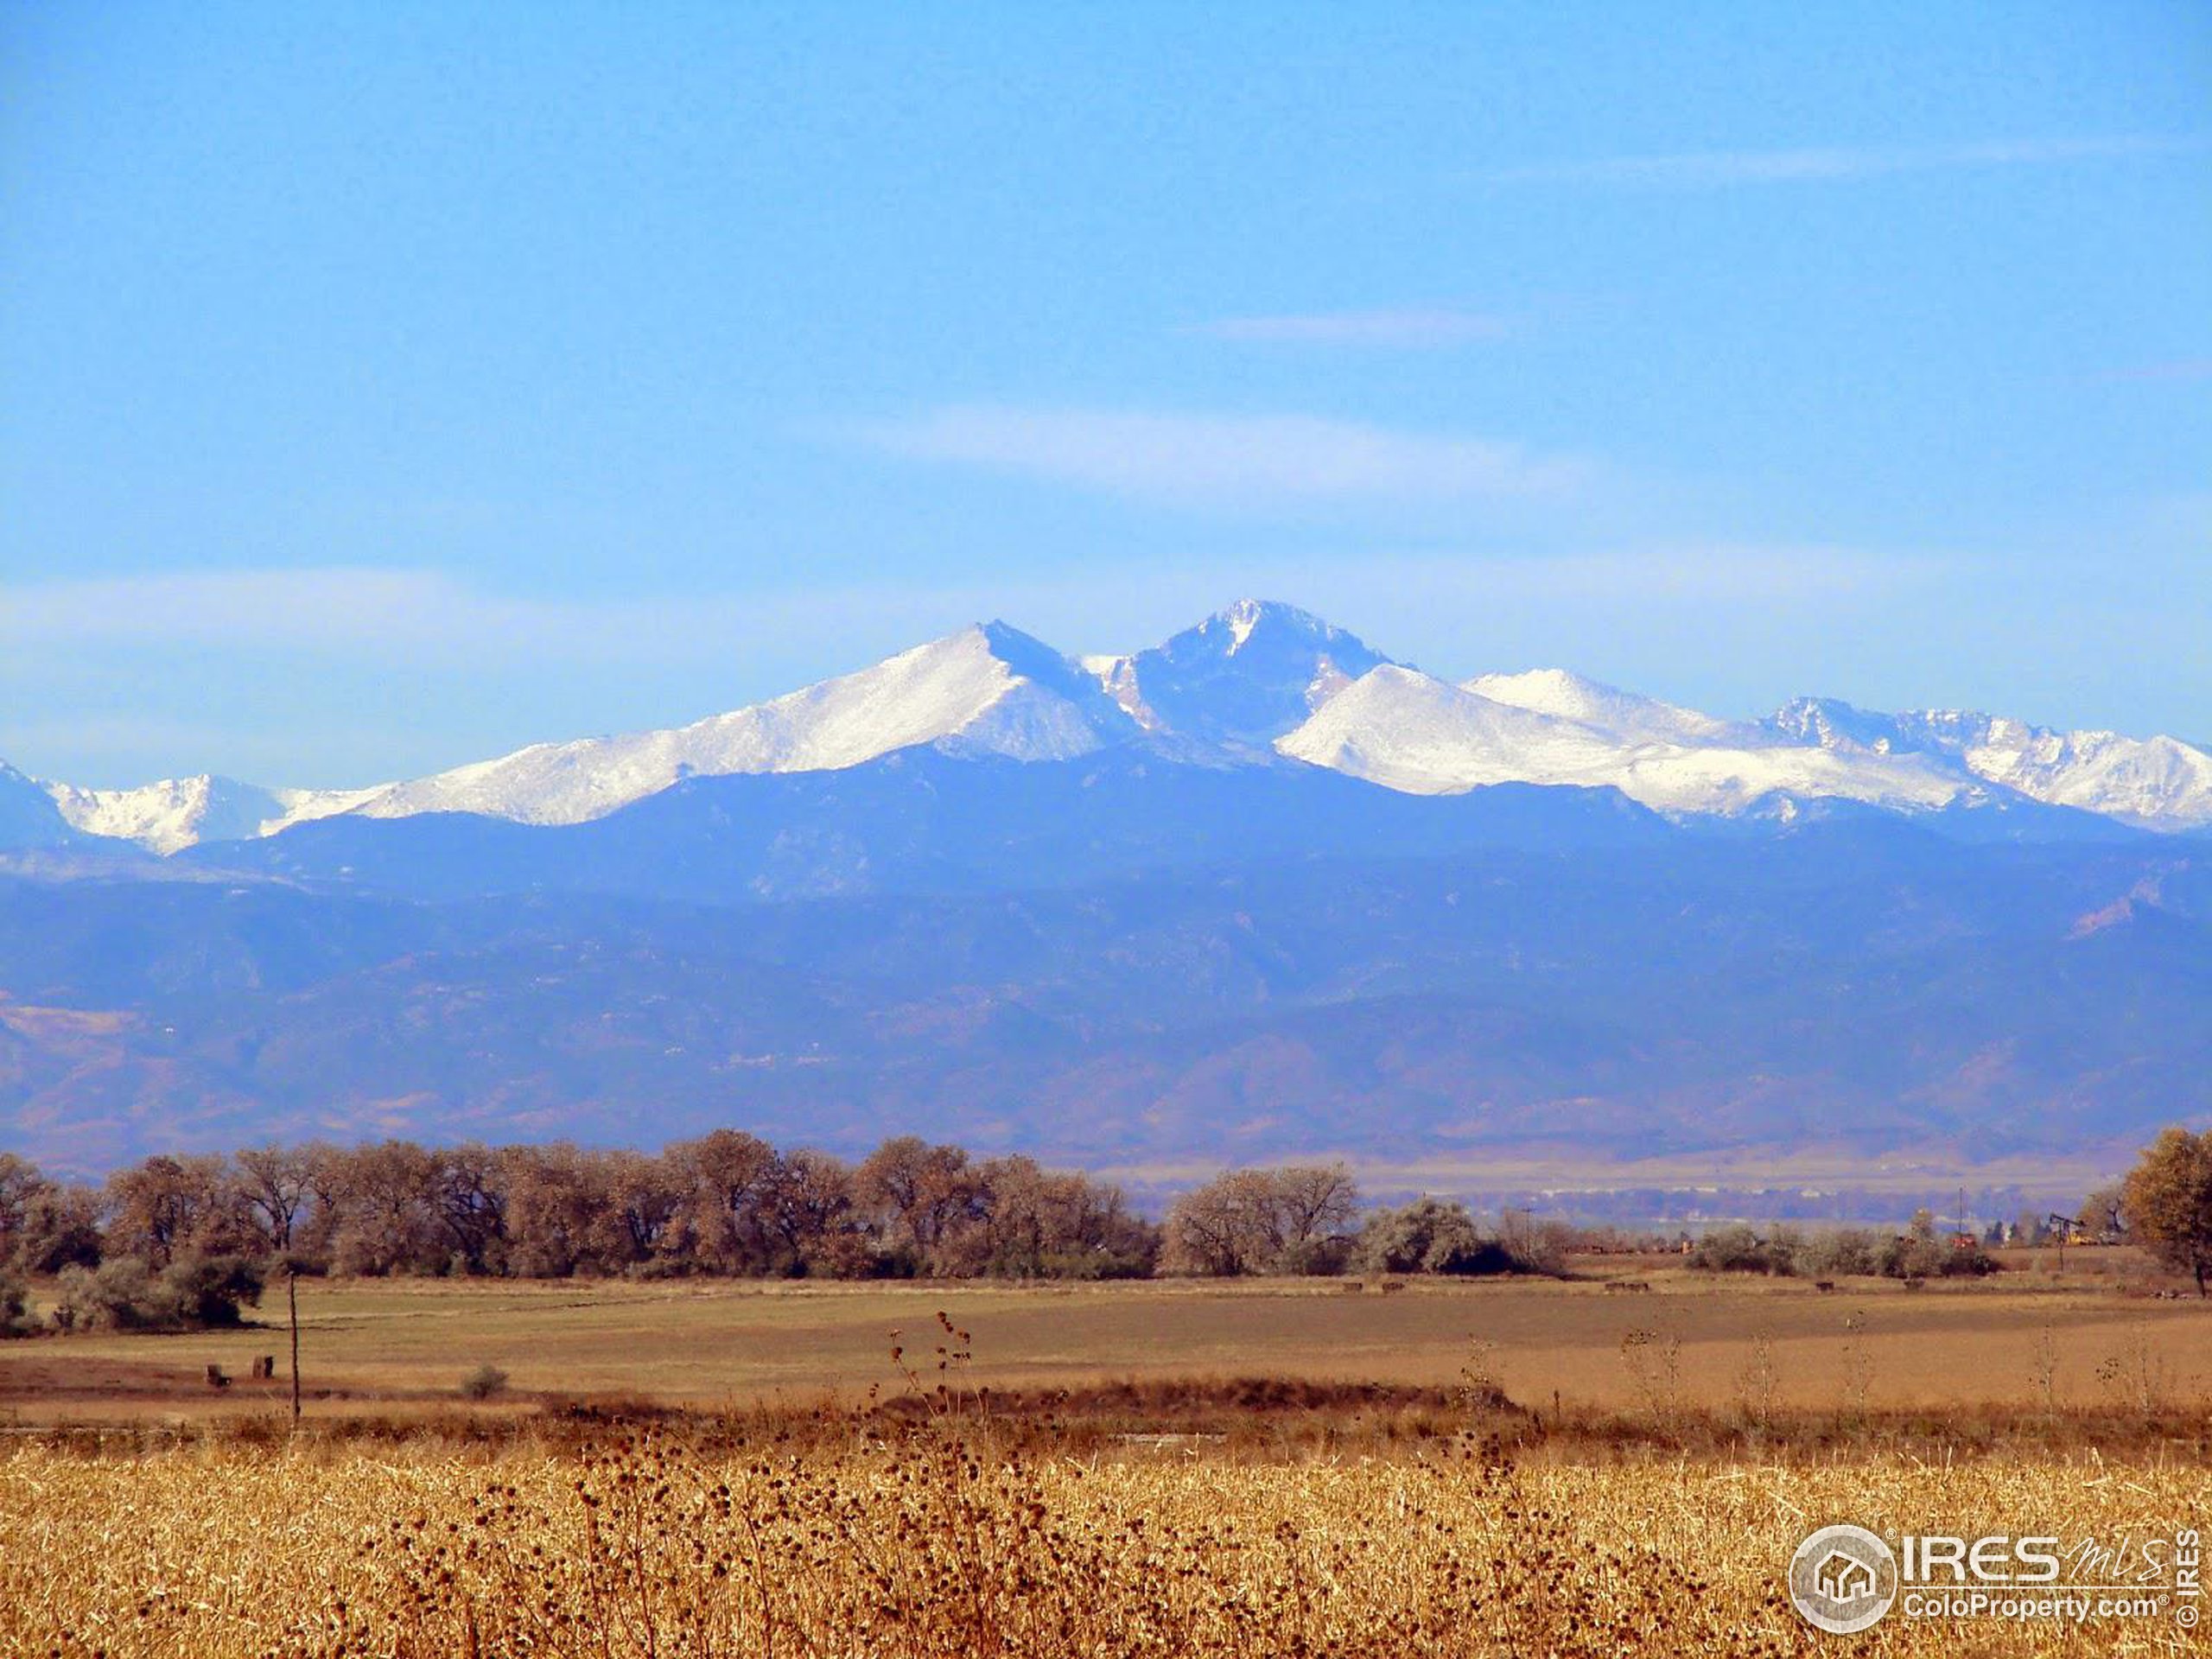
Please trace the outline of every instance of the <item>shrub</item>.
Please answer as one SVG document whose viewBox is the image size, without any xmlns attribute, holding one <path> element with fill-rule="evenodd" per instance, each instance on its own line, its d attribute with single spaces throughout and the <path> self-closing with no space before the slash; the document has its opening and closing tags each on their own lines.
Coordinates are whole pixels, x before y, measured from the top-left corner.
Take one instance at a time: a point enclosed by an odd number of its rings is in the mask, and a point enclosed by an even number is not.
<svg viewBox="0 0 2212 1659">
<path fill-rule="evenodd" d="M 1916 1217 L 1908 1231 L 1889 1241 L 1878 1252 L 1878 1271 L 1885 1276 L 1910 1281 L 1936 1277 L 1982 1276 L 1998 1270 L 1998 1263 L 1980 1244 L 1961 1245 L 1936 1236 L 1930 1227 Z"/>
<path fill-rule="evenodd" d="M 1791 1274 L 1796 1273 L 1802 1247 L 1794 1233 L 1780 1229 L 1764 1240 L 1748 1225 L 1734 1225 L 1713 1230 L 1700 1240 L 1688 1258 L 1691 1267 L 1709 1271 Z"/>
<path fill-rule="evenodd" d="M 181 1256 L 156 1275 L 141 1258 L 129 1256 L 113 1258 L 92 1269 L 75 1264 L 64 1268 L 58 1278 L 54 1324 L 63 1330 L 90 1329 L 166 1332 L 234 1327 L 242 1324 L 241 1304 L 258 1302 L 264 1283 L 261 1267 L 242 1256 Z"/>
<path fill-rule="evenodd" d="M 243 1324 L 242 1305 L 258 1305 L 265 1281 L 262 1265 L 242 1255 L 181 1256 L 161 1276 L 161 1284 L 181 1329 L 232 1328 Z"/>
<path fill-rule="evenodd" d="M 1541 1262 L 1517 1252 L 1503 1239 L 1484 1235 L 1463 1205 L 1425 1197 L 1400 1208 L 1378 1210 L 1371 1213 L 1352 1248 L 1351 1269 L 1366 1276 L 1408 1273 L 1475 1275 L 1544 1270 Z"/>
<path fill-rule="evenodd" d="M 467 1399 L 480 1402 L 492 1399 L 504 1392 L 509 1381 L 507 1372 L 486 1363 L 467 1375 L 459 1385 L 459 1392 Z"/>
<path fill-rule="evenodd" d="M 1879 1250 L 1872 1236 L 1860 1229 L 1840 1229 L 1815 1237 L 1799 1253 L 1799 1269 L 1819 1277 L 1866 1276 L 1880 1272 Z"/>
<path fill-rule="evenodd" d="M 27 1289 L 19 1281 L 0 1275 L 0 1339 L 35 1335 L 40 1326 L 29 1310 Z"/>
</svg>

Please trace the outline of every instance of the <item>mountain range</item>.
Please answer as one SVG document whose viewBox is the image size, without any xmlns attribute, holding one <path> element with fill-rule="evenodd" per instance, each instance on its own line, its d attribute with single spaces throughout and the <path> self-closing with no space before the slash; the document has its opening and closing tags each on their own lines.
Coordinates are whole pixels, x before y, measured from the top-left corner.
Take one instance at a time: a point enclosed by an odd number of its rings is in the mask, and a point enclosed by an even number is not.
<svg viewBox="0 0 2212 1659">
<path fill-rule="evenodd" d="M 1807 698 L 1757 721 L 1718 718 L 1549 670 L 1446 682 L 1288 606 L 1240 602 L 1149 651 L 1077 660 L 994 622 L 761 704 L 668 730 L 544 745 L 425 778 L 344 791 L 267 788 L 206 777 L 127 791 L 76 790 L 0 766 L 0 1147 L 86 1172 L 149 1150 L 389 1134 L 652 1144 L 722 1122 L 849 1151 L 906 1131 L 1125 1170 L 1192 1173 L 1233 1160 L 1338 1154 L 1473 1191 L 1476 1169 L 1712 1167 L 1960 1170 L 2017 1160 L 2071 1184 L 2170 1122 L 2212 1115 L 2212 756 L 2170 738 L 2045 731 L 1983 714 L 1878 714 Z"/>
<path fill-rule="evenodd" d="M 1180 763 L 1255 768 L 1301 761 L 1410 794 L 1451 794 L 1503 782 L 1609 789 L 1676 820 L 1792 812 L 1812 802 L 1849 802 L 1912 815 L 2053 808 L 2157 831 L 2212 825 L 2212 756 L 2171 737 L 2047 730 L 2000 716 L 1947 710 L 1878 715 L 1831 699 L 1798 698 L 1761 721 L 1724 720 L 1549 669 L 1448 682 L 1384 657 L 1354 636 L 1288 605 L 1243 601 L 1156 646 L 1128 656 L 1071 658 L 1002 622 L 977 626 L 776 699 L 676 728 L 544 744 L 420 779 L 349 790 L 274 788 L 205 775 L 112 791 L 39 783 L 53 810 L 40 809 L 12 772 L 0 784 L 0 846 L 59 845 L 73 836 L 129 842 L 162 855 L 208 842 L 260 838 L 337 815 L 380 819 L 457 812 L 531 825 L 574 824 L 599 819 L 693 778 L 838 771 L 923 745 L 957 756 L 1053 762 L 1125 747 Z"/>
</svg>

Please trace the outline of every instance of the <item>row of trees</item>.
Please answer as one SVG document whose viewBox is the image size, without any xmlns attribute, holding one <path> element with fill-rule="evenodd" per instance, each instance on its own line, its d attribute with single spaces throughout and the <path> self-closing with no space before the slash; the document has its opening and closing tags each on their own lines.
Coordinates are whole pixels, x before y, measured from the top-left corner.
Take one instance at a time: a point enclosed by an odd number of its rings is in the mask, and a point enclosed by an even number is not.
<svg viewBox="0 0 2212 1659">
<path fill-rule="evenodd" d="M 1016 1157 L 977 1160 L 958 1147 L 897 1138 L 855 1165 L 813 1150 L 780 1151 L 751 1135 L 720 1129 L 652 1155 L 556 1145 L 427 1147 L 398 1139 L 359 1147 L 266 1147 L 226 1155 L 156 1156 L 116 1173 L 102 1188 L 62 1187 L 20 1159 L 0 1154 L 0 1271 L 42 1274 L 129 1257 L 156 1274 L 189 1258 L 281 1259 L 310 1271 L 555 1278 L 582 1274 L 1128 1276 L 1153 1271 L 1160 1230 L 1134 1213 L 1119 1187 Z"/>
<path fill-rule="evenodd" d="M 1166 1215 L 1160 1267 L 1168 1273 L 1217 1276 L 1251 1274 L 1335 1274 L 1556 1273 L 1576 1235 L 1562 1224 L 1538 1224 L 1520 1211 L 1506 1211 L 1496 1230 L 1485 1230 L 1462 1205 L 1427 1197 L 1399 1207 L 1360 1211 L 1356 1187 L 1342 1165 L 1233 1171 L 1177 1198 Z"/>
<path fill-rule="evenodd" d="M 1133 1277 L 1154 1274 L 1473 1272 L 1556 1268 L 1567 1236 L 1509 1214 L 1502 1230 L 1484 1233 L 1462 1206 L 1433 1200 L 1363 1212 L 1355 1184 L 1341 1164 L 1231 1171 L 1177 1198 L 1161 1224 L 1138 1216 L 1117 1185 L 1017 1157 L 978 1159 L 957 1147 L 894 1138 L 855 1164 L 810 1149 L 782 1151 L 748 1134 L 723 1129 L 649 1154 L 558 1145 L 425 1147 L 397 1139 L 358 1147 L 262 1147 L 228 1155 L 156 1156 L 118 1172 L 101 1187 L 63 1186 L 18 1158 L 0 1153 L 0 1277 L 61 1274 L 86 1323 L 167 1325 L 207 1281 L 239 1286 L 272 1263 L 349 1274 L 583 1275 Z"/>
<path fill-rule="evenodd" d="M 2094 1190 L 2082 1205 L 2079 1224 L 2098 1242 L 2135 1243 L 2164 1266 L 2192 1278 L 2201 1296 L 2212 1292 L 2212 1129 L 2198 1135 L 2176 1126 L 2162 1132 L 2121 1181 Z M 1716 1270 L 1831 1274 L 1880 1274 L 1909 1278 L 1987 1273 L 1996 1265 L 1976 1242 L 1963 1249 L 1938 1236 L 1931 1217 L 1923 1210 L 1903 1234 L 1886 1239 L 1863 1231 L 1843 1230 L 1810 1237 L 1781 1228 L 1762 1237 L 1745 1226 L 1714 1230 L 1692 1252 L 1693 1264 Z M 2031 1220 L 2024 1222 L 2018 1236 L 2031 1243 L 2052 1236 Z"/>
<path fill-rule="evenodd" d="M 25 1316 L 8 1280 L 60 1274 L 87 1322 L 130 1323 L 117 1307 L 141 1306 L 146 1323 L 161 1324 L 232 1294 L 247 1298 L 269 1264 L 355 1274 L 888 1276 L 1096 1278 L 1190 1274 L 1556 1272 L 1574 1240 L 1568 1230 L 1508 1211 L 1496 1229 L 1481 1228 L 1462 1205 L 1432 1199 L 1363 1211 L 1352 1179 L 1339 1164 L 1232 1171 L 1178 1198 L 1160 1224 L 1137 1215 L 1117 1185 L 1019 1157 L 976 1159 L 961 1147 L 897 1137 L 856 1163 L 724 1129 L 647 1154 L 558 1145 L 430 1147 L 400 1140 L 356 1147 L 263 1147 L 231 1155 L 156 1156 L 117 1173 L 101 1187 L 62 1185 L 17 1157 L 0 1153 L 0 1332 L 20 1326 Z M 2212 1136 L 2164 1134 L 2119 1190 L 2129 1235 L 2204 1286 L 2212 1279 Z M 1914 1276 L 1980 1269 L 1981 1252 L 1952 1251 L 1925 1221 L 1893 1240 L 1843 1232 L 1816 1238 L 1717 1231 L 1698 1249 L 1700 1263 L 1720 1268 Z"/>
<path fill-rule="evenodd" d="M 1828 1278 L 1860 1275 L 1914 1280 L 1939 1277 L 1980 1276 L 1997 1270 L 1998 1263 L 1977 1241 L 1965 1243 L 1939 1236 L 1931 1213 L 1917 1211 L 1903 1234 L 1882 1235 L 1863 1229 L 1842 1228 L 1808 1235 L 1783 1225 L 1762 1235 L 1745 1224 L 1717 1228 L 1707 1233 L 1690 1252 L 1690 1266 L 1709 1270 Z"/>
</svg>

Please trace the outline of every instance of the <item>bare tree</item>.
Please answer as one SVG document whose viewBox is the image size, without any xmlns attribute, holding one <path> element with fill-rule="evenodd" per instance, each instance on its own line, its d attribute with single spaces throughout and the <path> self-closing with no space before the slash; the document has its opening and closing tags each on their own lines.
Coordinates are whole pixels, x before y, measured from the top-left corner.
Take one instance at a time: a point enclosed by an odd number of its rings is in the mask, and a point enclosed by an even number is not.
<svg viewBox="0 0 2212 1659">
<path fill-rule="evenodd" d="M 473 1275 L 503 1268 L 506 1231 L 506 1200 L 499 1158 L 493 1150 L 475 1142 L 435 1153 L 432 1178 L 435 1211 L 456 1266 Z"/>
<path fill-rule="evenodd" d="M 1178 1198 L 1166 1218 L 1163 1262 L 1172 1271 L 1217 1275 L 1312 1272 L 1324 1268 L 1325 1248 L 1354 1217 L 1357 1196 L 1349 1174 L 1341 1166 L 1232 1170 Z"/>
<path fill-rule="evenodd" d="M 289 1149 L 274 1146 L 238 1151 L 233 1160 L 246 1218 L 268 1251 L 288 1255 L 293 1248 L 295 1226 L 311 1201 L 313 1153 L 306 1149 Z"/>
</svg>

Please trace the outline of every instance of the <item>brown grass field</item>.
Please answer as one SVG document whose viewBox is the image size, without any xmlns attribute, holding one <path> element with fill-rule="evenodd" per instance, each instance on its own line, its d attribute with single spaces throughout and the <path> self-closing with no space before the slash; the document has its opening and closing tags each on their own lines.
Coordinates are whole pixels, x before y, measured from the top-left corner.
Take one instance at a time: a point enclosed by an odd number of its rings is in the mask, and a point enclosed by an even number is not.
<svg viewBox="0 0 2212 1659">
<path fill-rule="evenodd" d="M 302 1374 L 313 1415 L 442 1407 L 480 1363 L 505 1370 L 521 1398 L 611 1395 L 690 1407 L 861 1397 L 897 1380 L 887 1357 L 896 1331 L 913 1347 L 943 1309 L 974 1336 L 969 1382 L 1000 1389 L 1079 1386 L 1103 1379 L 1244 1376 L 1452 1386 L 1474 1357 L 1510 1397 L 1534 1408 L 1642 1407 L 1669 1388 L 1681 1404 L 1727 1405 L 1751 1387 L 1772 1406 L 1809 1409 L 1853 1404 L 1916 1411 L 2044 1405 L 2038 1358 L 2050 1351 L 2055 1403 L 2092 1408 L 2145 1388 L 2177 1399 L 2203 1399 L 2212 1381 L 2212 1319 L 2195 1301 L 2120 1294 L 2136 1266 L 2116 1252 L 2073 1251 L 2063 1279 L 2028 1266 L 1980 1283 L 1847 1281 L 1826 1295 L 1804 1281 L 1692 1273 L 1669 1258 L 1591 1257 L 1576 1264 L 1581 1280 L 1406 1281 L 1394 1294 L 1345 1279 L 1018 1286 L 726 1281 L 302 1281 Z M 200 1416 L 266 1410 L 283 1382 L 211 1393 L 203 1378 L 210 1363 L 244 1380 L 256 1355 L 285 1357 L 282 1290 L 271 1290 L 252 1329 L 182 1336 L 94 1335 L 0 1344 L 0 1424 Z M 1644 1363 L 1630 1363 L 1622 1345 L 1634 1332 L 1651 1334 Z M 1608 1281 L 1643 1281 L 1649 1293 L 1621 1294 Z"/>
<path fill-rule="evenodd" d="M 1791 1550 L 1815 1525 L 2143 1537 L 2204 1524 L 2212 1492 L 2212 1308 L 2126 1292 L 2143 1274 L 2116 1253 L 2071 1252 L 2064 1280 L 2029 1264 L 1978 1285 L 1718 1280 L 1655 1258 L 1590 1258 L 1577 1281 L 1410 1282 L 1396 1291 L 1322 1281 L 1036 1287 L 302 1281 L 304 1427 L 290 1433 L 281 1326 L 194 1337 L 76 1336 L 0 1344 L 0 1654 L 293 1655 L 1587 1654 L 2195 1652 L 2175 1613 L 2088 1622 L 1889 1619 L 1861 1637 L 1822 1637 L 1796 1618 L 1781 1584 Z M 484 1363 L 511 1374 L 503 1395 L 472 1404 L 457 1384 Z M 243 1380 L 258 1354 L 278 1356 L 278 1379 L 210 1389 L 208 1363 Z"/>
</svg>

